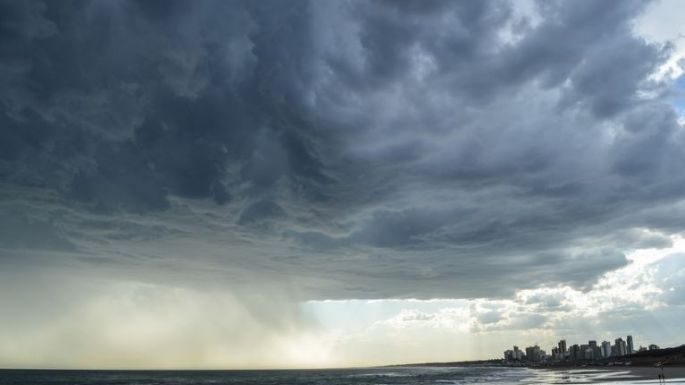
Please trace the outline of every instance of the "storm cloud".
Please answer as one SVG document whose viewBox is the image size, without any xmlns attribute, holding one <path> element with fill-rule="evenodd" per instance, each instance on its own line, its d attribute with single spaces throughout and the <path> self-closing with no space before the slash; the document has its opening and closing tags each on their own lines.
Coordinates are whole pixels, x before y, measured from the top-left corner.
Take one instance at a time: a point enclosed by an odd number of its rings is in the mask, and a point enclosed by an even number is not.
<svg viewBox="0 0 685 385">
<path fill-rule="evenodd" d="M 669 236 L 685 231 L 685 135 L 671 100 L 678 83 L 653 76 L 670 57 L 672 46 L 646 41 L 632 27 L 647 5 L 644 1 L 607 2 L 598 0 L 536 2 L 525 12 L 506 1 L 350 1 L 202 1 L 186 2 L 127 1 L 93 2 L 3 1 L 0 10 L 0 263 L 10 269 L 54 269 L 158 283 L 284 289 L 299 299 L 394 298 L 469 298 L 508 296 L 518 289 L 564 284 L 587 289 L 603 274 L 627 265 L 626 253 L 637 248 L 670 246 Z"/>
</svg>

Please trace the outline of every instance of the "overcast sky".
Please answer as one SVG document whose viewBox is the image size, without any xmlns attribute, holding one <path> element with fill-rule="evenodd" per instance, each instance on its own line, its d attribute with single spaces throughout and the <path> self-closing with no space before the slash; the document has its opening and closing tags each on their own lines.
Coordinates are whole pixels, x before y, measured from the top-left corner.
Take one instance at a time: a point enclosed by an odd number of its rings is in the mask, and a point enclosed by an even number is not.
<svg viewBox="0 0 685 385">
<path fill-rule="evenodd" d="M 685 75 L 685 3 L 678 1 L 318 1 L 14 1 L 0 3 L 0 367 L 148 367 L 153 368 L 320 367 L 499 357 L 509 345 L 540 343 L 545 350 L 563 336 L 575 343 L 634 335 L 637 344 L 685 344 Z"/>
</svg>

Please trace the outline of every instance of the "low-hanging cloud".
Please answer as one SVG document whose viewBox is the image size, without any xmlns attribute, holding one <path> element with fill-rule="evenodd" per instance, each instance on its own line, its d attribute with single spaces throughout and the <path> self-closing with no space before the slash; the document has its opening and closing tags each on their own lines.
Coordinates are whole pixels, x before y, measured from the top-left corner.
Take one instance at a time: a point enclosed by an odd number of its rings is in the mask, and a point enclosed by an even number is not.
<svg viewBox="0 0 685 385">
<path fill-rule="evenodd" d="M 143 283 L 72 278 L 67 281 L 60 275 L 34 277 L 29 281 L 21 281 L 2 275 L 0 302 L 4 308 L 0 315 L 0 339 L 0 361 L 4 367 L 25 368 L 89 368 L 110 369 L 133 368 L 141 369 L 216 368 L 310 367 L 329 363 L 329 353 L 321 342 L 322 334 L 314 318 L 299 305 L 286 301 L 276 301 L 277 293 L 273 293 L 267 298 L 248 294 L 206 290 L 200 292 L 183 288 Z"/>
</svg>

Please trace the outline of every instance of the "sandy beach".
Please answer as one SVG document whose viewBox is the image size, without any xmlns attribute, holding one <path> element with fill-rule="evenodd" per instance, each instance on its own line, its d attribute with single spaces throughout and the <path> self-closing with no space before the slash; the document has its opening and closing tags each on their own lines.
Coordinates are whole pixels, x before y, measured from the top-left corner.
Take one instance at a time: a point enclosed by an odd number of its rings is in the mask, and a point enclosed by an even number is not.
<svg viewBox="0 0 685 385">
<path fill-rule="evenodd" d="M 541 368 L 540 370 L 549 372 L 548 378 L 550 383 L 594 383 L 648 381 L 647 383 L 658 383 L 658 375 L 663 372 L 660 367 L 646 366 L 628 366 L 618 367 L 597 367 L 577 368 L 573 367 L 561 368 Z M 685 384 L 685 367 L 681 366 L 664 366 L 663 373 L 668 383 L 675 384 Z"/>
<path fill-rule="evenodd" d="M 638 376 L 643 379 L 656 379 L 658 374 L 662 374 L 662 368 L 658 367 L 631 367 L 629 370 L 631 375 Z M 685 367 L 681 366 L 663 366 L 663 373 L 667 379 L 685 379 Z"/>
</svg>

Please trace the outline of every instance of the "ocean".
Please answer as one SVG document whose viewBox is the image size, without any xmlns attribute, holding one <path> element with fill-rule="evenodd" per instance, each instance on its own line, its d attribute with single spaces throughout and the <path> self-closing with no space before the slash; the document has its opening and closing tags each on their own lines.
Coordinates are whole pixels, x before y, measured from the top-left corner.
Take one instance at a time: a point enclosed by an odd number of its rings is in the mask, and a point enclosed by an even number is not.
<svg viewBox="0 0 685 385">
<path fill-rule="evenodd" d="M 641 380 L 637 377 L 633 378 L 629 371 L 576 370 L 560 371 L 536 370 L 521 368 L 476 367 L 386 367 L 382 368 L 307 370 L 242 370 L 220 371 L 93 371 L 71 370 L 0 370 L 0 385 L 192 385 L 254 384 L 263 385 L 344 385 L 439 384 L 569 384 L 591 383 L 600 384 L 620 383 L 625 384 L 644 384 L 659 383 L 655 380 Z M 685 384 L 676 380 L 669 380 L 668 384 Z"/>
</svg>

